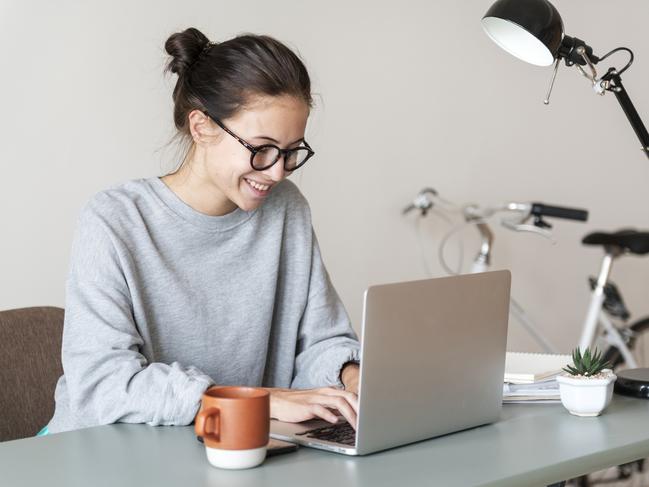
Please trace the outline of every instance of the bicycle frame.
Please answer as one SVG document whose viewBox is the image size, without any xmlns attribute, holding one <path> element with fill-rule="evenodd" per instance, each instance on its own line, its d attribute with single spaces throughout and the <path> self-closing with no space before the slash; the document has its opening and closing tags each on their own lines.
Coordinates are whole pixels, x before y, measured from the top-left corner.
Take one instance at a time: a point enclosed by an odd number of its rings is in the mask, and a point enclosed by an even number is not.
<svg viewBox="0 0 649 487">
<path fill-rule="evenodd" d="M 603 305 L 605 298 L 605 294 L 604 289 L 608 281 L 611 271 L 613 260 L 622 254 L 619 250 L 611 249 L 607 249 L 601 265 L 595 289 L 592 292 L 589 306 L 582 330 L 579 347 L 582 351 L 590 347 L 594 344 L 597 334 L 599 323 L 607 333 L 604 337 L 608 343 L 617 347 L 624 358 L 625 362 L 629 368 L 634 368 L 638 367 L 637 363 L 617 329 L 607 315 L 603 312 Z"/>
<path fill-rule="evenodd" d="M 599 325 L 607 332 L 603 337 L 608 343 L 617 347 L 620 351 L 628 367 L 633 368 L 638 366 L 636 361 L 619 332 L 607 315 L 603 312 L 603 305 L 605 298 L 604 290 L 610 275 L 613 260 L 621 254 L 613 250 L 608 250 L 603 258 L 595 289 L 592 292 L 587 314 L 583 324 L 579 347 L 582 351 L 594 345 L 595 340 L 598 335 Z M 470 273 L 484 272 L 490 269 L 491 262 L 491 250 L 493 246 L 493 233 L 485 221 L 471 221 L 472 217 L 468 216 L 467 222 L 473 223 L 479 231 L 482 240 L 479 253 L 472 262 Z M 512 298 L 510 309 L 512 313 L 528 332 L 547 352 L 557 353 L 556 347 L 545 338 L 533 321 L 519 304 Z"/>
<path fill-rule="evenodd" d="M 424 217 L 434 206 L 449 211 L 460 211 L 466 225 L 473 225 L 479 232 L 481 239 L 480 250 L 473 260 L 469 272 L 473 274 L 490 270 L 494 236 L 487 222 L 489 218 L 500 212 L 514 213 L 514 217 L 502 219 L 501 224 L 512 231 L 536 233 L 555 242 L 550 231 L 551 225 L 543 220 L 543 216 L 585 221 L 588 212 L 578 209 L 552 206 L 536 203 L 509 202 L 491 207 L 481 207 L 477 205 L 468 205 L 460 207 L 444 199 L 433 188 L 424 188 L 410 205 L 403 210 L 403 214 L 418 209 Z M 613 260 L 624 253 L 619 249 L 607 247 L 595 286 L 592 291 L 587 313 L 583 323 L 579 345 L 582 351 L 593 346 L 596 339 L 601 339 L 618 349 L 628 367 L 637 367 L 637 363 L 619 330 L 605 312 L 604 304 L 606 297 L 605 289 L 610 275 Z M 556 353 L 557 349 L 540 331 L 532 319 L 512 297 L 509 311 L 542 348 L 547 352 Z M 458 229 L 451 231 L 443 240 L 440 249 L 440 257 L 443 262 L 443 247 L 447 238 Z M 534 224 L 526 223 L 534 216 Z M 452 272 L 449 267 L 442 262 L 448 272 Z"/>
<path fill-rule="evenodd" d="M 518 203 L 512 202 L 492 208 L 481 208 L 475 205 L 461 207 L 441 198 L 435 190 L 427 188 L 420 192 L 414 202 L 404 209 L 403 214 L 418 209 L 424 217 L 429 210 L 435 211 L 434 207 L 454 211 L 460 210 L 465 220 L 464 225 L 457 226 L 444 236 L 438 250 L 441 264 L 448 273 L 455 274 L 462 272 L 463 250 L 460 246 L 460 263 L 456 271 L 447 265 L 444 256 L 444 247 L 450 236 L 467 225 L 474 225 L 480 234 L 481 239 L 480 250 L 471 263 L 470 273 L 486 272 L 490 269 L 494 235 L 486 221 L 497 212 L 505 211 L 518 213 L 519 218 L 504 219 L 500 222 L 509 230 L 537 233 L 552 241 L 551 225 L 543 220 L 544 216 L 587 221 L 587 211 L 572 208 L 554 207 L 537 203 Z M 626 343 L 626 338 L 633 347 L 635 330 L 641 333 L 649 328 L 649 317 L 627 326 L 628 312 L 624 313 L 614 307 L 610 317 L 621 316 L 625 323 L 624 328 L 615 326 L 605 311 L 613 306 L 607 299 L 608 283 L 613 261 L 625 252 L 615 246 L 605 246 L 605 252 L 597 279 L 593 285 L 587 313 L 583 323 L 579 345 L 582 351 L 593 346 L 596 340 L 606 341 L 611 347 L 600 347 L 608 356 L 611 351 L 611 364 L 619 365 L 620 354 L 628 368 L 638 368 L 637 363 Z M 545 338 L 533 321 L 512 296 L 510 302 L 510 314 L 516 318 L 537 343 L 541 345 L 546 352 L 557 353 L 556 347 Z M 618 478 L 625 479 L 631 475 L 633 468 L 629 469 L 629 464 L 618 466 Z M 638 463 L 638 471 L 643 472 L 643 460 Z M 532 216 L 535 220 L 533 225 L 525 224 Z M 625 312 L 624 306 L 619 296 L 619 302 Z M 615 286 L 611 283 L 610 289 L 615 290 Z M 443 217 L 450 224 L 450 219 Z"/>
</svg>

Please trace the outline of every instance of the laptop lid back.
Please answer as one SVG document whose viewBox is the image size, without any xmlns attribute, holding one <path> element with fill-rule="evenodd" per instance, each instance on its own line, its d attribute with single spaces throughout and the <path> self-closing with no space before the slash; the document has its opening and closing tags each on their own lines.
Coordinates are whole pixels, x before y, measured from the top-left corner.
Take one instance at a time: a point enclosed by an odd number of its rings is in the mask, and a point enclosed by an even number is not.
<svg viewBox="0 0 649 487">
<path fill-rule="evenodd" d="M 359 455 L 426 439 L 498 420 L 501 411 L 511 275 L 508 270 L 374 286 L 368 288 L 364 297 L 357 447 Z"/>
</svg>

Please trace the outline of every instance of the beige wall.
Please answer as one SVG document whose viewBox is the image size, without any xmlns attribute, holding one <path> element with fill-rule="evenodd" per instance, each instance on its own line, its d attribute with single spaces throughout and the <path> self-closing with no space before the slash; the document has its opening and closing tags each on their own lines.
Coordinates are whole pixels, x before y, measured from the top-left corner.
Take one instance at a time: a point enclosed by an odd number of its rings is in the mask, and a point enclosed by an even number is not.
<svg viewBox="0 0 649 487">
<path fill-rule="evenodd" d="M 368 284 L 424 277 L 412 219 L 401 217 L 400 210 L 424 186 L 433 186 L 453 201 L 495 203 L 505 199 L 532 200 L 590 208 L 589 224 L 555 223 L 557 244 L 496 228 L 495 265 L 513 269 L 513 292 L 554 341 L 567 351 L 576 342 L 587 302 L 586 276 L 596 272 L 600 251 L 582 248 L 578 241 L 587 231 L 633 226 L 649 228 L 649 165 L 613 96 L 597 97 L 576 71 L 561 67 L 550 107 L 542 103 L 551 70 L 521 63 L 497 48 L 482 32 L 479 20 L 492 1 L 334 2 L 244 1 L 32 2 L 1 0 L 0 5 L 0 44 L 3 48 L 0 93 L 2 99 L 0 205 L 2 209 L 0 309 L 47 304 L 63 306 L 70 245 L 77 214 L 84 201 L 95 192 L 120 181 L 162 173 L 175 164 L 173 151 L 163 149 L 173 133 L 171 91 L 175 78 L 163 79 L 163 42 L 170 33 L 194 25 L 218 42 L 241 32 L 268 33 L 299 49 L 311 72 L 318 104 L 306 135 L 319 155 L 293 178 L 310 200 L 326 264 L 358 330 L 362 293 Z M 623 44 L 635 50 L 636 62 L 623 79 L 640 113 L 649 121 L 649 46 L 643 25 L 631 19 L 649 18 L 649 3 L 637 1 L 555 0 L 569 34 L 587 40 L 599 54 Z M 623 287 L 629 306 L 639 314 L 649 312 L 649 259 L 627 258 L 614 268 L 614 279 Z M 432 271 L 441 276 L 435 248 L 445 224 L 429 218 L 423 225 Z M 510 349 L 537 348 L 515 322 L 510 327 Z M 471 239 L 467 240 L 467 254 L 474 253 Z M 621 68 L 624 55 L 612 60 Z"/>
</svg>

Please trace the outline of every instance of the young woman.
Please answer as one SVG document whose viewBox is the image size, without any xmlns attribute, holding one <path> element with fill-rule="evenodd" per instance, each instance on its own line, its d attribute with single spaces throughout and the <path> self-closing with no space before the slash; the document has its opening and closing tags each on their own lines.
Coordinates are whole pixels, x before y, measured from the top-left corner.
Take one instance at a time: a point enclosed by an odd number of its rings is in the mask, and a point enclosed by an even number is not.
<svg viewBox="0 0 649 487">
<path fill-rule="evenodd" d="M 167 69 L 179 76 L 173 93 L 175 126 L 191 146 L 178 170 L 165 176 L 131 181 L 96 194 L 82 210 L 74 240 L 66 292 L 66 307 L 62 354 L 64 374 L 56 386 L 56 412 L 45 431 L 51 433 L 116 422 L 143 423 L 154 425 L 185 425 L 193 422 L 203 392 L 215 383 L 268 387 L 271 394 L 271 417 L 295 422 L 317 417 L 336 423 L 338 411 L 352 424 L 356 424 L 359 345 L 347 315 L 322 262 L 307 202 L 295 185 L 286 178 L 315 154 L 305 139 L 305 129 L 312 102 L 308 72 L 297 56 L 283 44 L 267 36 L 244 35 L 219 44 L 212 43 L 193 27 L 171 36 L 164 47 L 171 56 Z"/>
</svg>

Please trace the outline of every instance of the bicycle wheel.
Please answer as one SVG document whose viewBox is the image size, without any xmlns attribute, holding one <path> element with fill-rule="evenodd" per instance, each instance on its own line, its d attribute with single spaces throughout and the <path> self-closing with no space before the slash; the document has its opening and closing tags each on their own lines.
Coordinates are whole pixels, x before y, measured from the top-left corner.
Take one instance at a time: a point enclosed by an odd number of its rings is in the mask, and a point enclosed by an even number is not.
<svg viewBox="0 0 649 487">
<path fill-rule="evenodd" d="M 628 327 L 633 333 L 627 344 L 628 348 L 633 351 L 638 340 L 638 338 L 648 331 L 649 331 L 649 317 L 646 317 L 633 323 Z M 611 346 L 604 352 L 604 359 L 610 362 L 613 369 L 623 364 L 624 362 L 624 358 L 619 349 L 615 346 Z"/>
</svg>

